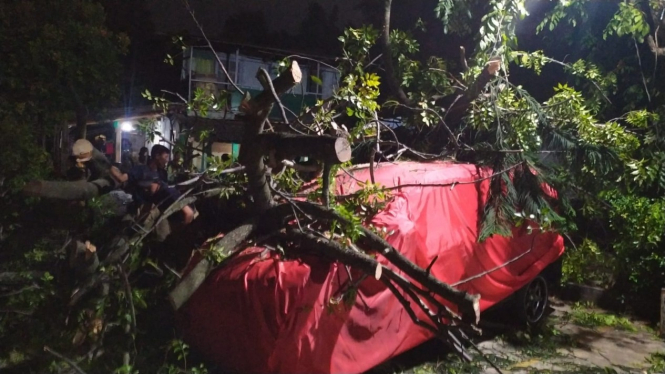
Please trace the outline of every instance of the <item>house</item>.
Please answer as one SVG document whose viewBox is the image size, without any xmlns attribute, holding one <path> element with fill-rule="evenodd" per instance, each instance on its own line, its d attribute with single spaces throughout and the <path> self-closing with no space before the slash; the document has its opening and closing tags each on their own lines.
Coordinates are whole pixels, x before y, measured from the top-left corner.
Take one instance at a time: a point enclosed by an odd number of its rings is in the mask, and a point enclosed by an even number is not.
<svg viewBox="0 0 665 374">
<path fill-rule="evenodd" d="M 167 146 L 170 150 L 180 135 L 180 127 L 178 121 L 173 121 L 166 115 L 150 106 L 113 110 L 98 116 L 98 119 L 87 122 L 86 138 L 100 149 L 112 162 L 122 164 L 127 157 L 136 157 L 142 147 L 150 148 L 155 144 L 161 144 Z M 71 124 L 69 134 L 69 145 L 73 144 L 75 140 L 75 126 Z M 146 132 L 142 128 L 150 128 L 151 130 Z"/>
<path fill-rule="evenodd" d="M 338 70 L 331 65 L 335 62 L 330 58 L 292 53 L 278 49 L 232 44 L 220 44 L 221 48 L 217 53 L 218 60 L 208 47 L 190 47 L 184 52 L 183 61 L 182 79 L 187 81 L 188 93 L 187 97 L 191 102 L 195 89 L 202 89 L 212 94 L 218 94 L 223 90 L 232 91 L 230 103 L 230 115 L 237 114 L 239 104 L 242 98 L 240 94 L 234 90 L 220 66 L 218 59 L 224 64 L 231 79 L 242 89 L 254 96 L 263 90 L 256 76 L 258 69 L 263 67 L 273 78 L 277 76 L 279 61 L 288 58 L 298 60 L 303 74 L 303 81 L 282 97 L 282 103 L 292 111 L 298 113 L 303 106 L 311 106 L 315 104 L 317 99 L 326 99 L 330 97 L 338 86 L 339 76 Z"/>
<path fill-rule="evenodd" d="M 331 97 L 338 86 L 339 72 L 333 66 L 334 60 L 330 58 L 294 53 L 272 48 L 222 43 L 216 43 L 217 56 L 207 47 L 189 47 L 184 52 L 181 79 L 184 84 L 180 94 L 191 102 L 198 90 L 217 97 L 224 92 L 228 97 L 226 107 L 208 111 L 203 118 L 194 116 L 193 112 L 187 112 L 182 105 L 174 104 L 175 110 L 166 115 L 152 106 L 114 110 L 99 116 L 100 120 L 88 122 L 87 137 L 94 144 L 101 134 L 106 140 L 102 150 L 112 162 L 122 163 L 124 158 L 132 155 L 136 156 L 142 147 L 150 149 L 155 144 L 162 144 L 171 149 L 176 142 L 190 139 L 182 139 L 181 128 L 203 124 L 218 128 L 224 127 L 224 131 L 215 131 L 215 141 L 205 152 L 196 151 L 192 154 L 194 167 L 204 171 L 208 164 L 206 152 L 216 156 L 227 154 L 233 158 L 237 158 L 244 128 L 243 122 L 235 118 L 239 111 L 242 95 L 234 89 L 220 67 L 218 59 L 224 64 L 232 80 L 244 91 L 254 97 L 264 90 L 255 76 L 259 68 L 263 68 L 275 79 L 280 61 L 290 57 L 297 60 L 303 74 L 302 82 L 279 98 L 289 113 L 300 113 L 303 108 L 315 105 L 317 101 Z M 274 122 L 283 122 L 281 111 L 275 107 L 270 117 Z M 75 141 L 72 124 L 69 145 Z M 152 127 L 151 135 L 146 134 L 145 127 Z M 201 148 L 194 142 L 194 148 Z"/>
<path fill-rule="evenodd" d="M 197 91 L 217 96 L 227 90 L 228 94 L 227 107 L 207 113 L 207 118 L 223 124 L 227 131 L 216 133 L 216 141 L 212 145 L 211 154 L 218 156 L 229 153 L 234 159 L 238 155 L 240 139 L 242 135 L 242 122 L 233 119 L 239 112 L 242 95 L 234 89 L 220 66 L 219 61 L 223 63 L 230 77 L 236 85 L 253 97 L 259 94 L 263 89 L 256 76 L 259 69 L 264 68 L 273 79 L 278 75 L 279 62 L 287 58 L 297 60 L 303 74 L 302 82 L 279 98 L 288 113 L 299 114 L 303 108 L 315 105 L 318 100 L 324 100 L 332 96 L 339 83 L 339 73 L 332 58 L 294 53 L 273 48 L 223 43 L 218 43 L 215 47 L 217 56 L 207 47 L 190 47 L 184 51 L 181 79 L 186 83 L 188 101 L 193 100 Z M 281 111 L 275 107 L 269 117 L 278 122 L 283 122 Z M 201 168 L 205 168 L 206 161 L 203 155 Z"/>
</svg>

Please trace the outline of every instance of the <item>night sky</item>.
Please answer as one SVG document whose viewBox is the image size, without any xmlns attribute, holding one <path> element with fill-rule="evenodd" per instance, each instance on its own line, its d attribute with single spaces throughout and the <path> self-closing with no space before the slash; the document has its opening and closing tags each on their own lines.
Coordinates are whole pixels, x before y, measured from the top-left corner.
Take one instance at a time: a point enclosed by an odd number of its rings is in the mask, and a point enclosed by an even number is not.
<svg viewBox="0 0 665 374">
<path fill-rule="evenodd" d="M 243 12 L 263 10 L 268 21 L 268 29 L 272 31 L 281 30 L 290 30 L 296 28 L 305 17 L 308 1 L 300 0 L 189 0 L 198 18 L 204 27 L 207 34 L 215 35 L 220 31 L 228 17 Z M 150 9 L 153 15 L 153 21 L 158 31 L 168 33 L 174 33 L 189 29 L 190 33 L 199 34 L 180 0 L 150 0 Z M 339 11 L 339 26 L 343 27 L 349 22 L 357 21 L 361 17 L 360 12 L 354 8 L 359 1 L 349 0 L 311 0 L 322 5 L 328 13 L 337 4 Z"/>
</svg>

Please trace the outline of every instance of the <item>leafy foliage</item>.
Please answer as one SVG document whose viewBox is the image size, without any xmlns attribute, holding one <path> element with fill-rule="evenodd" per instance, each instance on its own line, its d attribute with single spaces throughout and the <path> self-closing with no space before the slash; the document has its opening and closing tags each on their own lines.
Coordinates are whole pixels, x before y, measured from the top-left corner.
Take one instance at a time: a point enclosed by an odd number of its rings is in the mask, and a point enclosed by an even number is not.
<svg viewBox="0 0 665 374">
<path fill-rule="evenodd" d="M 10 53 L 6 54 L 3 60 L 3 80 L 2 103 L 7 104 L 3 109 L 27 121 L 35 123 L 39 135 L 51 130 L 51 126 L 73 119 L 75 115 L 91 115 L 117 97 L 120 68 L 119 57 L 125 50 L 129 40 L 123 35 L 115 35 L 106 29 L 104 9 L 98 2 L 79 0 L 63 2 L 57 1 L 18 1 L 10 0 L 0 5 L 0 40 Z"/>
<path fill-rule="evenodd" d="M 607 26 L 603 34 L 603 38 L 605 39 L 609 36 L 615 34 L 620 37 L 625 35 L 641 40 L 650 32 L 649 26 L 644 17 L 643 13 L 636 7 L 634 3 L 628 2 L 621 2 L 619 5 L 619 9 Z"/>
<path fill-rule="evenodd" d="M 623 330 L 635 332 L 638 329 L 625 317 L 617 316 L 613 314 L 603 313 L 589 309 L 590 306 L 577 303 L 573 306 L 572 310 L 567 318 L 570 318 L 572 322 L 581 326 L 593 328 L 602 327 L 614 327 Z"/>
</svg>

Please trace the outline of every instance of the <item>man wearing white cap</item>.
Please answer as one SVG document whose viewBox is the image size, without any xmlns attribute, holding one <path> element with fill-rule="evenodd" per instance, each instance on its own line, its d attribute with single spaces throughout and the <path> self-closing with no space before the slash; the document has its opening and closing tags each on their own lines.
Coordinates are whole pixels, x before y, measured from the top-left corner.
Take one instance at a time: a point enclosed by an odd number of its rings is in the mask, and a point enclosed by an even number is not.
<svg viewBox="0 0 665 374">
<path fill-rule="evenodd" d="M 112 182 L 114 186 L 123 182 L 122 174 L 119 169 L 111 164 L 104 154 L 94 147 L 91 142 L 85 139 L 79 139 L 74 144 L 72 148 L 72 154 L 75 158 L 77 163 L 77 167 L 85 173 L 85 180 L 92 181 L 102 179 L 108 179 Z"/>
</svg>

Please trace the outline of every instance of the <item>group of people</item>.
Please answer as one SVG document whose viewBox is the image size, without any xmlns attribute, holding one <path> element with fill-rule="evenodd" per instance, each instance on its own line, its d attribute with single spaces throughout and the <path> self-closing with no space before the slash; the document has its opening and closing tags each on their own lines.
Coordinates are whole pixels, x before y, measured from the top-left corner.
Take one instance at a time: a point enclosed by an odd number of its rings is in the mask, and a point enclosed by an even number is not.
<svg viewBox="0 0 665 374">
<path fill-rule="evenodd" d="M 110 163 L 106 157 L 87 140 L 79 139 L 75 143 L 72 149 L 73 155 L 76 159 L 78 169 L 82 170 L 85 179 L 92 182 L 99 179 L 108 179 L 125 191 L 131 194 L 137 208 L 144 205 L 155 206 L 162 212 L 178 200 L 181 195 L 176 188 L 169 186 L 169 175 L 166 168 L 175 163 L 180 163 L 175 159 L 169 163 L 171 152 L 166 146 L 157 144 L 152 147 L 149 157 L 145 159 L 145 164 L 139 163 L 124 171 Z M 178 222 L 185 225 L 190 224 L 195 217 L 195 210 L 193 206 L 186 205 L 179 212 L 170 217 L 171 222 Z"/>
</svg>

